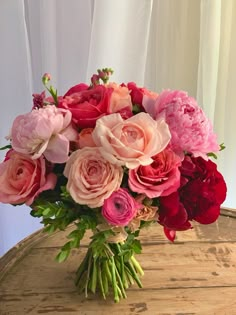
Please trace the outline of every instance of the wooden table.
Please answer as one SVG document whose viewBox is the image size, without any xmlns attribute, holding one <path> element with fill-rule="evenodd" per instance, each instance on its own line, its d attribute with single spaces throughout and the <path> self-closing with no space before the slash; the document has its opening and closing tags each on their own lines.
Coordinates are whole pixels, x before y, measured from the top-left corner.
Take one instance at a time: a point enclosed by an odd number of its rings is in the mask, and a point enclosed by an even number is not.
<svg viewBox="0 0 236 315">
<path fill-rule="evenodd" d="M 67 262 L 59 264 L 54 260 L 60 246 L 65 242 L 67 234 L 71 227 L 65 232 L 58 232 L 48 236 L 40 231 L 34 234 L 20 243 L 0 259 L 0 315 L 31 314 L 51 314 L 68 315 L 72 314 L 89 315 L 119 314 L 126 315 L 173 315 L 184 315 L 203 314 L 208 315 L 221 314 L 231 315 L 236 314 L 236 216 L 233 212 L 224 210 L 217 223 L 208 226 L 196 225 L 192 231 L 178 232 L 178 238 L 174 244 L 167 241 L 163 235 L 162 228 L 157 226 L 142 232 L 143 253 L 137 257 L 144 268 L 145 274 L 143 281 L 144 289 L 138 289 L 135 285 L 128 290 L 128 300 L 123 300 L 118 304 L 114 304 L 111 298 L 105 301 L 91 295 L 87 300 L 76 292 L 73 281 L 75 271 L 86 250 L 86 238 L 80 250 L 74 250 Z"/>
</svg>

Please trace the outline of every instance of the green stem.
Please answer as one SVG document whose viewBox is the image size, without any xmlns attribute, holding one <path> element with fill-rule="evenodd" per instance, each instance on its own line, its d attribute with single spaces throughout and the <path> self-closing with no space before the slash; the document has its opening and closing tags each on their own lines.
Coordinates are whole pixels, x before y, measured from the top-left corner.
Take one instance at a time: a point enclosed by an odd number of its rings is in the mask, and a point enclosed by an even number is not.
<svg viewBox="0 0 236 315">
<path fill-rule="evenodd" d="M 106 299 L 106 297 L 103 284 L 101 270 L 101 266 L 99 262 L 98 269 L 98 280 L 101 290 L 102 294 L 104 299 Z"/>
<path fill-rule="evenodd" d="M 90 273 L 92 260 L 93 257 L 91 251 L 90 254 L 88 264 L 87 275 L 85 285 L 85 296 L 87 299 L 88 295 L 88 285 L 90 277 Z"/>
<path fill-rule="evenodd" d="M 119 273 L 117 268 L 115 264 L 115 269 L 117 278 L 119 285 L 120 288 L 122 293 L 123 298 L 127 298 L 127 295 L 126 295 L 122 280 Z"/>
<path fill-rule="evenodd" d="M 119 298 L 118 294 L 117 285 L 116 279 L 115 264 L 114 258 L 112 255 L 111 260 L 111 264 L 112 268 L 111 269 L 112 279 L 112 283 L 114 295 L 114 299 L 115 303 L 118 303 L 119 302 Z"/>
<path fill-rule="evenodd" d="M 128 271 L 129 269 L 131 275 L 136 282 L 140 288 L 142 288 L 142 284 L 138 276 L 137 275 L 137 274 L 133 266 L 131 261 L 128 261 L 126 264 L 128 268 Z"/>
<path fill-rule="evenodd" d="M 144 275 L 144 272 L 138 261 L 136 260 L 134 256 L 131 257 L 132 264 L 133 262 L 133 265 L 141 277 L 142 276 Z"/>
<path fill-rule="evenodd" d="M 94 294 L 96 293 L 97 281 L 97 258 L 94 258 L 93 261 L 93 269 L 92 273 L 91 286 L 91 290 Z"/>
</svg>

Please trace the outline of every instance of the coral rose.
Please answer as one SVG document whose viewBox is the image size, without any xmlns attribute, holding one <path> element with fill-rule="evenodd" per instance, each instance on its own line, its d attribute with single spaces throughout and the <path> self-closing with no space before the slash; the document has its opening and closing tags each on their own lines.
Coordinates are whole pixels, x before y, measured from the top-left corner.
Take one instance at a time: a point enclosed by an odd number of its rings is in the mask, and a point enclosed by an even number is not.
<svg viewBox="0 0 236 315">
<path fill-rule="evenodd" d="M 139 193 L 143 193 L 150 198 L 153 198 L 161 196 L 165 196 L 170 194 L 178 189 L 180 185 L 180 172 L 178 168 L 181 164 L 180 158 L 170 149 L 166 149 L 153 157 L 152 156 L 153 161 L 152 164 L 145 166 L 140 166 L 137 168 L 129 171 L 129 186 L 132 191 Z"/>
<path fill-rule="evenodd" d="M 13 123 L 10 137 L 12 141 L 12 146 L 15 151 L 25 154 L 31 155 L 33 159 L 37 159 L 43 154 L 47 160 L 53 163 L 62 163 L 66 162 L 68 158 L 70 141 L 75 141 L 77 138 L 77 131 L 71 127 L 71 112 L 61 109 L 59 109 L 53 105 L 49 105 L 42 108 L 36 109 L 26 114 L 17 116 Z"/>
<path fill-rule="evenodd" d="M 217 143 L 216 135 L 213 132 L 212 124 L 203 111 L 197 104 L 196 100 L 183 91 L 174 91 L 164 90 L 155 101 L 145 95 L 143 105 L 146 111 L 155 119 L 164 118 L 170 128 L 171 136 L 170 146 L 174 151 L 182 156 L 184 151 L 191 153 L 195 156 L 202 156 L 203 158 L 207 158 L 206 154 L 210 152 L 218 152 L 220 147 Z"/>
<path fill-rule="evenodd" d="M 0 202 L 13 204 L 15 205 L 24 203 L 29 206 L 39 194 L 43 191 L 55 188 L 57 178 L 55 174 L 52 173 L 48 174 L 46 172 L 45 160 L 42 156 L 38 159 L 31 159 L 29 155 L 24 155 L 13 150 L 10 150 L 7 154 L 5 161 L 0 164 Z"/>
<path fill-rule="evenodd" d="M 101 154 L 99 148 L 85 147 L 72 153 L 65 166 L 64 175 L 68 178 L 67 189 L 74 201 L 79 204 L 86 205 L 92 208 L 94 208 L 102 206 L 105 199 L 111 195 L 113 191 L 118 190 L 120 187 L 123 175 L 123 169 L 116 165 L 110 164 Z"/>
<path fill-rule="evenodd" d="M 111 163 L 115 163 L 119 165 L 124 165 L 131 169 L 138 167 L 140 165 L 150 165 L 153 161 L 152 157 L 163 150 L 167 145 L 170 139 L 170 133 L 167 125 L 163 119 L 156 121 L 151 118 L 149 114 L 144 113 L 140 113 L 126 120 L 123 120 L 120 114 L 112 114 L 101 118 L 97 121 L 96 126 L 93 132 L 93 137 L 94 141 L 101 149 L 101 154 Z"/>
</svg>

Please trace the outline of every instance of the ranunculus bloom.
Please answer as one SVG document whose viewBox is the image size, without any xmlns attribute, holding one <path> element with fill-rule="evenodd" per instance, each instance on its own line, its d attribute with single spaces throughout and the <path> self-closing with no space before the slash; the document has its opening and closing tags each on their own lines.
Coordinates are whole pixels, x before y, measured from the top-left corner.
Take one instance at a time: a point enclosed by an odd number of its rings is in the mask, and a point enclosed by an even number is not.
<svg viewBox="0 0 236 315">
<path fill-rule="evenodd" d="M 52 173 L 46 174 L 45 160 L 42 156 L 38 159 L 32 160 L 30 156 L 19 153 L 13 150 L 10 150 L 7 155 L 5 161 L 0 164 L 0 202 L 13 204 L 15 205 L 24 203 L 30 205 L 38 195 L 40 193 L 45 190 L 54 189 L 57 179 L 56 175 Z"/>
<path fill-rule="evenodd" d="M 113 90 L 112 88 L 107 88 L 103 85 L 97 85 L 90 89 L 83 89 L 86 87 L 79 85 L 70 89 L 59 103 L 59 107 L 64 108 L 68 110 L 72 113 L 72 118 L 75 124 L 80 128 L 94 128 L 97 119 L 107 114 L 109 110 L 109 106 L 111 97 Z"/>
<path fill-rule="evenodd" d="M 33 159 L 37 159 L 43 154 L 47 160 L 53 163 L 62 163 L 66 162 L 68 158 L 70 141 L 75 141 L 77 138 L 77 131 L 71 127 L 71 114 L 68 110 L 59 109 L 53 105 L 49 105 L 42 108 L 34 110 L 26 114 L 17 116 L 13 123 L 10 137 L 12 141 L 12 146 L 15 151 L 25 154 L 31 155 Z"/>
<path fill-rule="evenodd" d="M 167 125 L 163 119 L 158 121 L 153 120 L 147 113 L 140 113 L 126 120 L 123 120 L 120 114 L 113 114 L 100 118 L 97 122 L 93 134 L 94 141 L 101 149 L 101 154 L 111 163 L 115 163 L 119 165 L 124 165 L 131 169 L 138 167 L 140 165 L 149 165 L 154 161 L 151 157 L 162 151 L 167 145 L 170 139 L 170 133 Z"/>
<path fill-rule="evenodd" d="M 127 86 L 130 91 L 131 99 L 132 99 L 132 103 L 140 106 L 141 108 L 143 104 L 143 99 L 144 95 L 145 95 L 150 98 L 154 100 L 158 97 L 158 94 L 154 92 L 150 91 L 147 89 L 143 87 L 143 88 L 138 87 L 135 82 L 129 82 L 127 85 Z"/>
<path fill-rule="evenodd" d="M 112 225 L 119 226 L 124 226 L 128 225 L 130 221 L 134 218 L 137 212 L 137 211 L 142 205 L 137 202 L 136 201 L 128 192 L 126 189 L 121 188 L 117 191 L 113 192 L 109 198 L 104 201 L 104 204 L 102 208 L 102 214 L 106 221 Z"/>
<path fill-rule="evenodd" d="M 164 90 L 159 96 L 156 101 L 145 96 L 143 105 L 146 111 L 155 119 L 163 117 L 169 126 L 171 134 L 170 146 L 174 151 L 183 156 L 183 151 L 191 153 L 195 156 L 201 156 L 205 158 L 207 153 L 220 151 L 217 142 L 216 136 L 213 132 L 212 124 L 203 111 L 197 104 L 196 100 L 183 91 L 174 91 Z"/>
<path fill-rule="evenodd" d="M 203 224 L 209 224 L 215 222 L 220 213 L 220 206 L 226 198 L 226 185 L 222 175 L 217 170 L 216 164 L 209 160 L 207 161 L 200 157 L 197 158 L 186 156 L 180 168 L 181 176 L 181 186 L 178 191 L 164 197 L 160 197 L 159 217 L 158 219 L 160 224 L 161 224 L 170 230 L 184 230 L 192 227 L 189 221 L 194 220 Z"/>
<path fill-rule="evenodd" d="M 64 175 L 68 178 L 67 189 L 74 201 L 80 204 L 90 206 L 88 207 L 94 208 L 102 206 L 105 199 L 111 195 L 113 191 L 118 190 L 120 187 L 123 175 L 123 168 L 116 165 L 110 164 L 100 153 L 99 148 L 85 147 L 72 153 L 65 166 Z"/>
<path fill-rule="evenodd" d="M 152 157 L 153 161 L 152 164 L 145 166 L 140 166 L 137 168 L 129 171 L 129 186 L 132 191 L 139 193 L 143 193 L 150 198 L 153 198 L 161 196 L 165 196 L 170 194 L 178 189 L 180 185 L 180 173 L 178 168 L 181 164 L 180 158 L 170 149 L 165 149 L 165 150 Z"/>
<path fill-rule="evenodd" d="M 112 88 L 113 90 L 111 97 L 110 102 L 108 109 L 109 114 L 110 113 L 120 113 L 123 119 L 126 119 L 132 116 L 132 104 L 131 99 L 128 88 L 124 86 L 121 86 L 115 83 L 110 83 L 106 86 L 109 88 Z"/>
</svg>

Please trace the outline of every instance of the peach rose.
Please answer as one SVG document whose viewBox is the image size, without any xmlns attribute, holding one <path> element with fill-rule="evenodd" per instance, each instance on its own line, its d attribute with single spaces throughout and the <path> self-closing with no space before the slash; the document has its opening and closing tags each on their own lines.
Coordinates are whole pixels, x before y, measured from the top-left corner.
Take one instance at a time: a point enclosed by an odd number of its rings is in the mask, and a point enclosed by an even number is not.
<svg viewBox="0 0 236 315">
<path fill-rule="evenodd" d="M 84 130 L 83 128 L 79 134 L 78 143 L 80 148 L 87 147 L 95 147 L 96 145 L 92 137 L 93 128 L 85 128 Z"/>
<path fill-rule="evenodd" d="M 74 201 L 79 204 L 86 205 L 92 208 L 99 207 L 103 205 L 105 199 L 109 197 L 112 193 L 120 188 L 123 175 L 123 169 L 119 166 L 111 164 L 101 155 L 99 147 L 85 147 L 72 153 L 65 166 L 64 175 L 68 178 L 67 189 Z"/>
<path fill-rule="evenodd" d="M 110 83 L 106 86 L 111 89 L 112 87 L 113 91 L 111 95 L 110 103 L 108 108 L 108 112 L 111 113 L 115 113 L 119 112 L 123 118 L 128 118 L 132 116 L 132 107 L 131 96 L 130 96 L 128 88 L 124 86 L 121 86 L 115 83 Z"/>
<path fill-rule="evenodd" d="M 0 202 L 13 204 L 15 205 L 24 203 L 28 205 L 32 204 L 32 203 L 39 193 L 46 190 L 53 189 L 56 184 L 56 175 L 52 173 L 46 174 L 45 160 L 42 156 L 38 159 L 33 159 L 29 156 L 19 153 L 11 149 L 7 154 L 5 161 L 0 164 Z"/>
<path fill-rule="evenodd" d="M 147 113 L 140 113 L 124 121 L 119 113 L 108 115 L 97 120 L 96 126 L 93 132 L 93 137 L 94 141 L 98 147 L 101 147 L 100 150 L 105 159 L 114 164 L 123 165 L 130 169 L 134 169 L 140 165 L 149 165 L 154 161 L 151 157 L 162 151 L 167 145 L 170 140 L 170 134 L 168 126 L 163 119 L 156 121 Z"/>
</svg>

